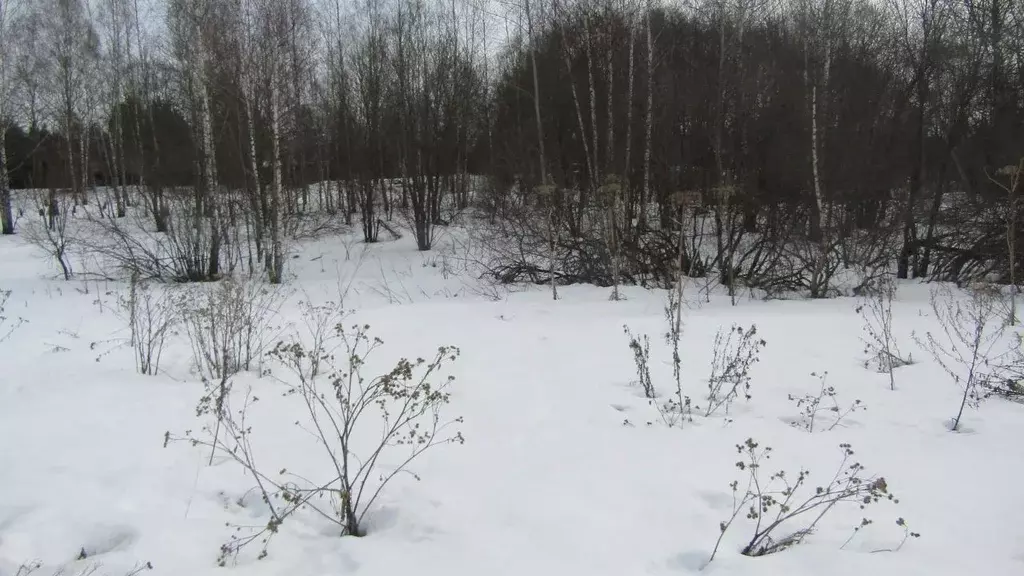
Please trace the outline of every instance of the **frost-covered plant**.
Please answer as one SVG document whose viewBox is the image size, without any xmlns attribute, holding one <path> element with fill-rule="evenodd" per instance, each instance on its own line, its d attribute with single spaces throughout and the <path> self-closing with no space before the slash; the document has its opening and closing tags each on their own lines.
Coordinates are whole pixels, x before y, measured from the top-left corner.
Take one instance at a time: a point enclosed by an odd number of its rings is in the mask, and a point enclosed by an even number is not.
<svg viewBox="0 0 1024 576">
<path fill-rule="evenodd" d="M 672 352 L 672 376 L 676 383 L 675 391 L 665 402 L 657 402 L 657 390 L 650 375 L 650 341 L 646 334 L 639 336 L 635 335 L 627 325 L 623 327 L 630 340 L 630 350 L 633 354 L 633 361 L 636 366 L 637 378 L 643 390 L 644 395 L 657 410 L 663 421 L 670 426 L 676 426 L 691 420 L 693 407 L 688 396 L 683 393 L 683 365 L 681 349 L 683 330 L 682 288 L 669 291 L 669 299 L 665 306 L 665 319 L 669 326 L 665 333 L 665 340 Z"/>
<path fill-rule="evenodd" d="M 236 411 L 227 406 L 234 395 L 230 390 L 219 419 L 223 434 L 207 423 L 199 433 L 186 432 L 183 438 L 166 435 L 166 441 L 183 440 L 215 450 L 242 467 L 256 483 L 254 490 L 268 507 L 270 516 L 266 524 L 241 535 L 241 527 L 221 548 L 219 563 L 223 565 L 251 543 L 261 547 L 259 558 L 265 557 L 270 540 L 289 517 L 301 510 L 309 510 L 338 526 L 340 536 L 364 536 L 364 519 L 391 480 L 400 474 L 414 475 L 408 466 L 426 451 L 438 445 L 464 442 L 461 432 L 453 429 L 463 418 L 445 418 L 442 413 L 451 400 L 449 390 L 455 376 L 443 375 L 448 364 L 458 359 L 459 349 L 443 345 L 430 358 L 401 359 L 388 371 L 372 377 L 364 373 L 367 361 L 384 343 L 369 334 L 369 326 L 344 327 L 342 311 L 332 305 L 323 307 L 306 306 L 303 313 L 308 334 L 293 334 L 268 352 L 275 376 L 287 389 L 283 397 L 298 402 L 306 417 L 293 423 L 311 436 L 314 446 L 302 452 L 306 454 L 319 450 L 325 466 L 319 473 L 277 466 L 268 470 L 264 457 L 257 462 L 252 425 L 247 415 L 259 398 L 247 391 Z M 210 398 L 200 404 L 200 415 L 214 413 Z M 372 439 L 365 445 L 354 439 Z"/>
<path fill-rule="evenodd" d="M 140 281 L 137 275 L 132 275 L 128 293 L 118 297 L 118 314 L 130 325 L 130 343 L 134 350 L 137 370 L 142 374 L 153 375 L 159 373 L 160 362 L 167 337 L 172 336 L 179 319 L 178 304 L 168 291 L 153 287 L 150 282 Z"/>
<path fill-rule="evenodd" d="M 964 388 L 957 413 L 951 422 L 951 430 L 958 431 L 965 407 L 977 408 L 988 395 L 987 383 L 995 376 L 1008 351 L 999 349 L 1006 328 L 1001 319 L 1002 294 L 997 287 L 979 285 L 969 288 L 967 300 L 962 299 L 947 286 L 937 286 L 931 290 L 931 306 L 941 329 L 939 334 L 927 332 L 924 339 L 917 339 L 920 346 L 927 350 L 952 379 Z"/>
<path fill-rule="evenodd" d="M 681 343 L 683 326 L 682 317 L 683 294 L 682 287 L 682 280 L 681 275 L 675 289 L 668 292 L 668 299 L 664 311 L 668 327 L 665 336 L 666 343 L 670 346 L 672 353 L 673 376 L 675 383 L 675 394 L 668 402 L 660 406 L 663 420 L 672 425 L 691 418 L 691 399 L 683 393 L 682 380 Z"/>
<path fill-rule="evenodd" d="M 811 376 L 817 378 L 820 383 L 820 390 L 815 394 L 807 394 L 800 397 L 789 394 L 789 400 L 794 402 L 801 415 L 791 424 L 813 434 L 816 424 L 821 423 L 820 416 L 827 416 L 829 421 L 827 431 L 831 431 L 840 425 L 849 414 L 866 408 L 858 398 L 844 410 L 840 405 L 837 392 L 833 386 L 827 384 L 828 371 L 819 374 L 811 372 Z"/>
<path fill-rule="evenodd" d="M 0 343 L 6 341 L 20 325 L 26 321 L 22 318 L 12 319 L 5 315 L 6 310 L 6 306 L 12 292 L 9 290 L 0 290 Z"/>
<path fill-rule="evenodd" d="M 637 375 L 637 382 L 641 387 L 646 398 L 652 400 L 656 398 L 656 392 L 651 379 L 649 363 L 650 361 L 650 345 L 648 335 L 637 336 L 630 330 L 628 326 L 624 326 L 624 332 L 629 340 L 629 347 L 632 352 Z"/>
<path fill-rule="evenodd" d="M 759 361 L 760 350 L 766 343 L 764 339 L 758 338 L 756 324 L 747 329 L 735 324 L 726 331 L 719 329 L 715 338 L 711 371 L 708 380 L 709 393 L 705 416 L 709 416 L 721 409 L 728 415 L 731 404 L 742 394 L 746 400 L 750 400 L 751 377 L 750 368 Z"/>
<path fill-rule="evenodd" d="M 633 355 L 639 382 L 646 397 L 657 409 L 664 423 L 671 427 L 678 426 L 683 422 L 692 420 L 692 406 L 690 398 L 683 393 L 682 378 L 681 345 L 682 331 L 682 289 L 670 291 L 664 311 L 668 327 L 664 335 L 666 343 L 670 348 L 672 355 L 673 376 L 675 383 L 675 390 L 669 398 L 662 402 L 657 401 L 657 392 L 650 374 L 650 352 L 649 339 L 646 334 L 639 338 L 631 332 L 628 326 L 624 326 L 625 333 L 629 339 L 629 346 Z"/>
<path fill-rule="evenodd" d="M 895 391 L 895 382 L 894 369 L 914 363 L 910 354 L 903 357 L 893 333 L 892 305 L 896 292 L 896 284 L 893 279 L 887 276 L 882 276 L 867 284 L 861 301 L 856 308 L 863 320 L 863 329 L 865 334 L 862 338 L 865 347 L 864 351 L 868 358 L 865 363 L 865 368 L 873 365 L 878 372 L 888 374 L 891 389 Z"/>
<path fill-rule="evenodd" d="M 773 452 L 770 447 L 762 447 L 751 438 L 735 447 L 742 458 L 735 466 L 746 475 L 746 486 L 741 491 L 739 479 L 729 484 L 733 497 L 733 510 L 730 518 L 720 523 L 720 532 L 709 562 L 713 561 L 724 537 L 742 512 L 752 526 L 750 537 L 745 537 L 741 553 L 748 556 L 762 556 L 781 551 L 799 543 L 817 527 L 826 515 L 841 504 L 856 505 L 862 509 L 881 501 L 898 502 L 883 477 L 866 476 L 864 466 L 857 462 L 851 462 L 854 452 L 849 444 L 840 444 L 842 459 L 836 471 L 827 483 L 811 488 L 809 482 L 810 472 L 802 469 L 794 476 L 782 471 L 772 473 L 766 478 L 762 468 Z M 901 519 L 897 523 L 905 526 Z"/>
</svg>

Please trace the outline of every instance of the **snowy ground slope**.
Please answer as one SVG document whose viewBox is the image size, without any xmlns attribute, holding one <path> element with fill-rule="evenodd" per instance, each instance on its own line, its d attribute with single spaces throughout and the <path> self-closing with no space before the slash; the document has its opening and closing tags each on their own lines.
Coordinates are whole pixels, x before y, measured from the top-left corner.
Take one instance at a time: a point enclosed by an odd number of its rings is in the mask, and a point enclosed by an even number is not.
<svg viewBox="0 0 1024 576">
<path fill-rule="evenodd" d="M 164 359 L 165 376 L 136 375 L 130 349 L 114 347 L 126 331 L 111 307 L 123 285 L 52 280 L 53 270 L 17 238 L 1 238 L 0 288 L 13 290 L 6 315 L 28 320 L 0 350 L 0 575 L 11 576 L 24 561 L 40 560 L 45 575 L 62 566 L 72 575 L 99 564 L 101 573 L 118 576 L 139 562 L 151 561 L 154 574 L 189 576 L 231 572 L 249 575 L 589 575 L 692 574 L 701 570 L 733 505 L 728 483 L 741 477 L 734 446 L 750 436 L 775 449 L 771 468 L 811 469 L 813 482 L 835 473 L 841 443 L 851 443 L 868 471 L 884 475 L 901 503 L 868 509 L 875 523 L 840 550 L 863 513 L 855 508 L 836 510 L 805 543 L 770 557 L 748 558 L 737 553 L 750 527 L 740 515 L 707 575 L 852 575 L 1024 574 L 1024 489 L 1024 407 L 995 399 L 968 413 L 963 434 L 945 428 L 957 405 L 960 389 L 910 341 L 910 332 L 934 329 L 925 286 L 903 285 L 894 320 L 903 346 L 923 361 L 898 370 L 898 391 L 889 391 L 887 376 L 863 369 L 859 319 L 852 300 L 729 303 L 723 296 L 687 311 L 683 350 L 688 393 L 698 400 L 704 391 L 714 332 L 721 326 L 756 323 L 768 345 L 753 373 L 752 401 L 735 404 L 731 420 L 698 418 L 682 429 L 667 429 L 631 380 L 636 378 L 622 326 L 651 334 L 655 383 L 668 393 L 670 370 L 662 342 L 664 293 L 628 288 L 626 302 L 609 302 L 607 288 L 566 287 L 556 303 L 544 289 L 522 292 L 494 301 L 439 256 L 417 254 L 409 238 L 366 249 L 332 240 L 305 247 L 289 264 L 294 292 L 284 318 L 294 322 L 299 298 L 319 301 L 337 294 L 339 274 L 352 280 L 348 303 L 385 343 L 381 359 L 430 354 L 441 343 L 461 347 L 450 414 L 464 416 L 465 445 L 437 447 L 412 466 L 423 480 L 401 477 L 373 510 L 368 537 L 339 539 L 328 524 L 306 515 L 288 521 L 263 561 L 244 553 L 235 567 L 215 567 L 218 546 L 231 534 L 225 523 L 259 525 L 268 519 L 247 491 L 252 483 L 229 462 L 206 466 L 208 454 L 180 443 L 162 449 L 163 434 L 198 427 L 194 409 L 202 387 L 189 372 L 188 346 L 176 340 Z M 833 431 L 810 434 L 786 424 L 798 411 L 786 397 L 817 390 L 810 372 L 826 371 L 844 401 L 862 400 L 867 408 Z M 295 434 L 289 406 L 266 401 L 256 430 L 270 464 L 317 468 L 323 461 L 311 440 Z M 903 534 L 894 522 L 901 515 L 923 536 L 893 553 L 871 551 L 897 545 Z M 242 380 L 272 399 L 274 383 L 248 375 Z"/>
</svg>

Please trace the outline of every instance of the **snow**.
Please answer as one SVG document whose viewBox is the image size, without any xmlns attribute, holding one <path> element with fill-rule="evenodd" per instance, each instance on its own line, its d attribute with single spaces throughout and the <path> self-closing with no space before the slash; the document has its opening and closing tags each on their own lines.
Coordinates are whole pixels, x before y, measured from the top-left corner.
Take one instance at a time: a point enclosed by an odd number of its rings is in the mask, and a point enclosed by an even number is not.
<svg viewBox="0 0 1024 576">
<path fill-rule="evenodd" d="M 215 566 L 219 548 L 233 532 L 225 524 L 255 526 L 267 523 L 266 508 L 248 491 L 254 483 L 235 464 L 182 442 L 163 447 L 164 434 L 200 428 L 194 409 L 202 391 L 182 335 L 171 339 L 159 376 L 137 375 L 124 323 L 114 311 L 123 283 L 56 279 L 52 264 L 17 237 L 0 238 L 0 288 L 13 291 L 5 315 L 27 319 L 0 349 L 0 576 L 14 575 L 25 562 L 41 561 L 40 574 L 87 572 L 119 576 L 148 561 L 158 575 L 244 574 L 249 575 L 627 575 L 652 574 L 893 576 L 979 573 L 998 576 L 1024 573 L 1024 489 L 1024 406 L 993 398 L 967 414 L 960 434 L 947 430 L 962 391 L 910 338 L 935 328 L 925 285 L 902 283 L 893 314 L 899 345 L 919 362 L 896 370 L 897 391 L 890 390 L 887 376 L 864 368 L 860 318 L 853 299 L 760 301 L 712 295 L 709 303 L 689 289 L 682 348 L 686 393 L 701 403 L 716 329 L 754 323 L 767 344 L 752 374 L 751 400 L 735 402 L 729 417 L 695 415 L 692 423 L 669 429 L 639 390 L 623 327 L 651 335 L 653 379 L 662 395 L 672 392 L 670 356 L 663 342 L 665 292 L 626 288 L 626 301 L 610 302 L 605 287 L 563 287 L 556 302 L 543 287 L 502 293 L 483 286 L 444 248 L 421 255 L 410 238 L 370 246 L 333 239 L 307 243 L 289 261 L 289 298 L 278 320 L 287 327 L 298 322 L 298 301 L 325 302 L 351 283 L 346 303 L 385 343 L 372 367 L 384 368 L 400 356 L 427 356 L 444 343 L 461 347 L 447 416 L 463 416 L 464 445 L 437 446 L 410 466 L 420 479 L 400 475 L 371 510 L 366 538 L 339 538 L 335 527 L 312 514 L 300 514 L 286 521 L 264 560 L 248 549 L 225 568 Z M 841 459 L 838 444 L 850 443 L 869 474 L 883 475 L 900 502 L 875 504 L 865 512 L 875 521 L 843 547 L 864 513 L 855 506 L 836 508 L 804 542 L 780 553 L 754 559 L 738 554 L 752 526 L 740 513 L 712 564 L 705 566 L 723 521 L 733 512 L 729 482 L 746 479 L 736 467 L 736 446 L 749 438 L 774 448 L 770 471 L 810 469 L 812 483 L 831 477 Z M 302 412 L 273 379 L 245 373 L 235 383 L 264 396 L 254 416 L 254 440 L 267 466 L 316 471 L 326 466 L 320 447 L 293 425 Z M 843 404 L 859 399 L 866 405 L 833 430 L 809 433 L 788 424 L 800 412 L 788 397 L 816 392 L 824 370 Z M 873 552 L 900 544 L 899 516 L 922 535 L 895 552 Z"/>
</svg>

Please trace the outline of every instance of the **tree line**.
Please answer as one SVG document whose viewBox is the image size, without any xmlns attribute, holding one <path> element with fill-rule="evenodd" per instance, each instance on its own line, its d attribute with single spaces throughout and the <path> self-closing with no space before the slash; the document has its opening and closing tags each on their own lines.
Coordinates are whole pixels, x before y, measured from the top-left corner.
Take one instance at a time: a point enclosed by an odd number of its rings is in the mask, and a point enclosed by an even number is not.
<svg viewBox="0 0 1024 576">
<path fill-rule="evenodd" d="M 359 227 L 370 243 L 397 218 L 414 233 L 419 249 L 431 249 L 438 228 L 463 211 L 480 217 L 489 274 L 504 281 L 668 284 L 677 274 L 713 277 L 732 289 L 803 290 L 826 296 L 841 268 L 892 269 L 901 277 L 1012 280 L 1020 263 L 1014 230 L 1020 217 L 1015 198 L 1024 156 L 1024 5 L 1008 0 L 697 0 L 671 3 L 642 0 L 169 0 L 151 14 L 135 0 L 5 0 L 0 3 L 0 150 L 0 202 L 4 233 L 15 233 L 10 188 L 44 189 L 50 220 L 62 203 L 103 205 L 105 226 L 114 226 L 137 206 L 155 234 L 166 234 L 187 253 L 174 276 L 191 280 L 218 277 L 230 253 L 279 282 L 294 222 L 316 215 Z"/>
</svg>

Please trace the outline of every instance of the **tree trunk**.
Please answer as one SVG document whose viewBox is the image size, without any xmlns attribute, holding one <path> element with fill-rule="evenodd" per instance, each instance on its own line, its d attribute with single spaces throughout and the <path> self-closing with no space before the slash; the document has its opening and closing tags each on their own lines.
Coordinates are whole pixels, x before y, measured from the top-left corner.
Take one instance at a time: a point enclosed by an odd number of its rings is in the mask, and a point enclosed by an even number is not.
<svg viewBox="0 0 1024 576">
<path fill-rule="evenodd" d="M 647 65 L 647 98 L 645 128 L 644 175 L 643 186 L 639 204 L 638 228 L 643 231 L 646 227 L 647 215 L 647 206 L 650 196 L 650 174 L 652 146 L 653 102 L 653 77 L 654 73 L 653 64 L 653 38 L 651 26 L 651 17 L 652 5 L 649 0 L 646 15 Z"/>
<path fill-rule="evenodd" d="M 282 168 L 280 142 L 280 114 L 278 98 L 278 73 L 276 54 L 273 54 L 270 94 L 271 134 L 273 149 L 273 184 L 271 192 L 270 221 L 270 239 L 271 245 L 268 257 L 268 265 L 269 281 L 275 284 L 283 282 L 283 254 L 280 219 L 280 203 L 282 195 Z"/>
<path fill-rule="evenodd" d="M 6 148 L 6 122 L 0 118 L 0 228 L 3 235 L 10 235 L 15 233 L 15 224 L 13 215 L 10 186 L 8 175 Z M 0 94 L 0 98 L 4 97 Z"/>
<path fill-rule="evenodd" d="M 255 135 L 255 120 L 253 114 L 251 94 L 242 95 L 246 116 L 246 133 L 251 175 L 253 184 L 251 191 L 251 217 L 254 222 L 253 228 L 257 259 L 262 260 L 264 256 L 264 229 L 266 220 L 262 208 L 262 204 L 260 200 L 263 196 L 260 180 Z"/>
<path fill-rule="evenodd" d="M 627 241 L 632 236 L 633 226 L 633 218 L 635 213 L 634 202 L 634 196 L 630 186 L 632 139 L 633 105 L 635 81 L 635 43 L 636 21 L 631 18 L 629 22 L 630 31 L 629 42 L 628 84 L 626 105 L 627 109 L 625 144 L 625 158 L 623 168 L 623 192 L 626 196 L 625 205 L 625 213 L 623 225 L 623 235 Z"/>
<path fill-rule="evenodd" d="M 534 94 L 534 102 L 535 118 L 538 135 L 539 159 L 539 163 L 542 187 L 547 185 L 546 163 L 544 145 L 544 133 L 541 115 L 539 82 L 538 77 L 536 58 L 536 47 L 534 43 L 532 21 L 530 10 L 529 0 L 526 0 L 526 9 L 528 21 L 530 40 L 531 67 L 532 71 Z"/>
<path fill-rule="evenodd" d="M 593 143 L 591 151 L 593 155 L 592 163 L 593 167 L 593 176 L 592 189 L 596 191 L 601 182 L 601 174 L 599 162 L 599 131 L 597 117 L 597 103 L 595 83 L 594 63 L 592 53 L 592 45 L 593 41 L 589 18 L 585 15 L 584 22 L 586 32 L 585 45 L 585 53 L 587 64 L 590 115 Z M 584 205 L 582 196 L 580 206 Z"/>
</svg>

